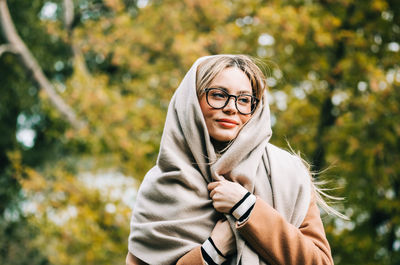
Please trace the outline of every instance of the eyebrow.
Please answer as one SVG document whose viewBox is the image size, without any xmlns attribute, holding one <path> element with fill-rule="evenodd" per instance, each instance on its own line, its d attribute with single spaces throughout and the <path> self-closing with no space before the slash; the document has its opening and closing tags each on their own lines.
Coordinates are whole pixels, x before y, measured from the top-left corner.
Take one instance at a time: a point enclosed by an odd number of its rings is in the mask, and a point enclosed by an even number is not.
<svg viewBox="0 0 400 265">
<path fill-rule="evenodd" d="M 212 88 L 217 88 L 223 90 L 229 94 L 230 93 L 227 88 L 226 88 L 222 86 L 218 85 L 216 86 L 212 86 Z M 252 91 L 245 90 L 242 90 L 238 91 L 239 96 L 241 94 L 251 94 L 254 92 Z"/>
</svg>

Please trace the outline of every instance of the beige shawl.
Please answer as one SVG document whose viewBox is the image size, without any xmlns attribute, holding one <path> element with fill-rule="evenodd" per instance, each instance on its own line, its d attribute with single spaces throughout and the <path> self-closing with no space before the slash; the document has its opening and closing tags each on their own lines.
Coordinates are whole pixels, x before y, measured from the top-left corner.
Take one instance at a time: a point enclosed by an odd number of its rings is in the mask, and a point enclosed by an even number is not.
<svg viewBox="0 0 400 265">
<path fill-rule="evenodd" d="M 265 94 L 254 114 L 228 149 L 219 157 L 212 145 L 198 101 L 195 87 L 197 66 L 206 56 L 195 62 L 184 78 L 170 102 L 156 166 L 147 173 L 139 189 L 131 221 L 131 232 L 129 238 L 129 251 L 141 260 L 153 265 L 172 264 L 186 253 L 206 240 L 221 215 L 214 210 L 206 184 L 214 180 L 217 173 L 229 180 L 236 181 L 274 207 L 287 221 L 296 226 L 300 226 L 307 212 L 310 199 L 311 187 L 309 173 L 299 158 L 268 143 L 272 133 L 270 123 L 270 113 Z M 254 251 L 250 248 L 239 234 L 235 232 L 237 252 L 229 264 L 238 264 L 240 260 L 245 264 L 265 264 Z M 233 229 L 236 222 L 231 216 L 227 216 Z"/>
</svg>

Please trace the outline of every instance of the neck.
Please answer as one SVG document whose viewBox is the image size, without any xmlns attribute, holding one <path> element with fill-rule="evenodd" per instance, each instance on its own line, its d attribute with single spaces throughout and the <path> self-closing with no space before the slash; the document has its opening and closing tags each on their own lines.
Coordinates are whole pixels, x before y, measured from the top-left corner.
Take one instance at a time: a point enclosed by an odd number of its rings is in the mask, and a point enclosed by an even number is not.
<svg viewBox="0 0 400 265">
<path fill-rule="evenodd" d="M 211 141 L 214 147 L 216 152 L 220 154 L 222 154 L 224 152 L 231 142 L 232 141 L 224 142 L 218 141 L 212 138 L 211 137 Z"/>
</svg>

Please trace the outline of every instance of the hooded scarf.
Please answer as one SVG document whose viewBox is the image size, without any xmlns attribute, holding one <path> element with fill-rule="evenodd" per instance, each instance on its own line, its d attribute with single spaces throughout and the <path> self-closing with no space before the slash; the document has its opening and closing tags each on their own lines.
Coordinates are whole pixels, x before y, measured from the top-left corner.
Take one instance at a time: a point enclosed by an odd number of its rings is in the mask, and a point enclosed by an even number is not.
<svg viewBox="0 0 400 265">
<path fill-rule="evenodd" d="M 225 179 L 237 182 L 272 206 L 290 223 L 299 228 L 307 213 L 311 195 L 311 179 L 308 171 L 299 158 L 269 143 L 272 132 L 270 122 L 270 114 L 266 93 L 264 94 L 251 118 L 243 127 L 236 138 L 222 155 L 218 155 L 210 139 L 196 93 L 196 68 L 206 57 L 202 57 L 195 62 L 185 76 L 172 98 L 168 110 L 156 166 L 147 173 L 138 191 L 131 221 L 131 232 L 129 238 L 129 251 L 138 258 L 151 265 L 173 264 L 186 253 L 203 243 L 209 236 L 221 214 L 214 210 L 207 188 L 207 183 L 217 180 L 216 175 L 223 175 Z M 262 264 L 266 264 L 247 244 L 235 228 L 235 218 L 226 214 L 235 236 L 237 251 L 228 264 Z"/>
</svg>

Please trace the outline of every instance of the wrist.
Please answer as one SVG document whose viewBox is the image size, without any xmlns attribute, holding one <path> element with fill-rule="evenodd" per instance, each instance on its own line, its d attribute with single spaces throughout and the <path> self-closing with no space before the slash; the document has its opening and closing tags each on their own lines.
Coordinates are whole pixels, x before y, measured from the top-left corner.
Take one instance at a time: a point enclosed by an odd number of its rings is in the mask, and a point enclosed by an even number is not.
<svg viewBox="0 0 400 265">
<path fill-rule="evenodd" d="M 210 237 L 202 244 L 201 249 L 202 255 L 207 264 L 212 265 L 217 265 L 221 264 L 226 261 L 226 253 L 223 253 L 223 250 L 219 248 L 211 237 Z"/>
<path fill-rule="evenodd" d="M 220 237 L 213 235 L 209 237 L 210 243 L 211 241 L 213 245 L 216 249 L 222 255 L 220 256 L 226 257 L 229 255 L 228 253 L 230 249 L 229 250 L 228 245 L 225 238 Z"/>
<path fill-rule="evenodd" d="M 256 201 L 256 197 L 248 191 L 242 198 L 242 199 L 237 202 L 230 210 L 230 214 L 234 216 L 237 221 L 242 222 L 247 219 L 251 212 L 253 208 Z"/>
</svg>

